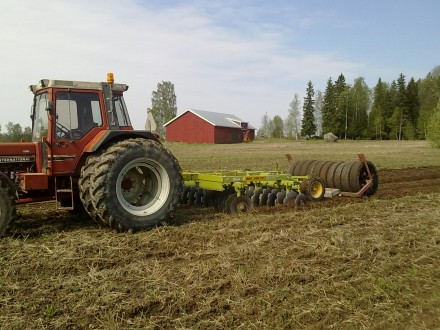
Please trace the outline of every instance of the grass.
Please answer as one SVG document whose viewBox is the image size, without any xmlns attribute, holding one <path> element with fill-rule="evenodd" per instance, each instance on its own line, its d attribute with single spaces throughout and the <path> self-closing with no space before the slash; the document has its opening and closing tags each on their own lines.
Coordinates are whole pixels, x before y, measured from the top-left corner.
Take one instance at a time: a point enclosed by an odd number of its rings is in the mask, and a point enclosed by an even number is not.
<svg viewBox="0 0 440 330">
<path fill-rule="evenodd" d="M 434 329 L 440 326 L 440 190 L 435 186 L 430 193 L 428 187 L 423 193 L 411 192 L 403 196 L 355 200 L 349 199 L 312 204 L 300 211 L 284 206 L 257 209 L 253 214 L 233 216 L 216 213 L 212 210 L 183 206 L 179 210 L 175 223 L 137 234 L 118 234 L 77 214 L 54 212 L 53 203 L 20 206 L 21 217 L 13 228 L 13 235 L 0 240 L 0 329 L 298 329 L 334 328 L 339 329 Z M 395 168 L 395 164 L 416 167 L 433 165 L 437 151 L 420 142 L 379 142 L 366 151 L 367 142 L 345 142 L 333 144 L 275 141 L 277 142 L 225 146 L 170 144 L 170 148 L 185 168 L 208 169 L 233 166 L 246 167 L 246 160 L 255 159 L 254 164 L 263 169 L 288 151 L 302 159 L 308 156 L 325 159 L 351 159 L 354 150 L 363 152 L 381 168 Z M 341 157 L 327 158 L 333 151 Z M 397 145 L 401 147 L 399 152 L 392 151 Z M 240 157 L 229 160 L 235 154 Z"/>
<path fill-rule="evenodd" d="M 195 144 L 191 145 L 180 143 L 167 143 L 166 145 L 173 153 L 179 161 L 183 169 L 194 171 L 225 169 L 229 170 L 249 168 L 253 170 L 274 170 L 278 165 L 279 169 L 284 171 L 288 166 L 285 154 L 291 154 L 294 160 L 311 159 L 341 161 L 357 160 L 357 153 L 363 153 L 379 168 L 396 169 L 425 166 L 438 166 L 440 158 L 440 149 L 433 149 L 427 141 L 361 141 L 341 140 L 335 143 L 328 143 L 320 140 L 302 141 L 280 140 L 263 141 L 259 140 L 246 144 L 218 145 L 207 144 L 203 145 Z"/>
</svg>

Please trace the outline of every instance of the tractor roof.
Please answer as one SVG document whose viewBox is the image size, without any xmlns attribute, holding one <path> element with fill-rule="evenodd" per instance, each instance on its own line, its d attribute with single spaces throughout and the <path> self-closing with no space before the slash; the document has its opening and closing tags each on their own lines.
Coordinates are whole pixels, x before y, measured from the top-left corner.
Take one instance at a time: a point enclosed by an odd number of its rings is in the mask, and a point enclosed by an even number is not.
<svg viewBox="0 0 440 330">
<path fill-rule="evenodd" d="M 107 82 L 91 82 L 75 81 L 59 80 L 41 79 L 38 85 L 31 85 L 30 90 L 34 93 L 42 89 L 47 88 L 70 88 L 81 89 L 98 90 L 102 90 L 104 86 L 108 84 Z M 126 91 L 129 87 L 125 84 L 119 84 L 116 83 L 112 84 L 112 91 Z"/>
</svg>

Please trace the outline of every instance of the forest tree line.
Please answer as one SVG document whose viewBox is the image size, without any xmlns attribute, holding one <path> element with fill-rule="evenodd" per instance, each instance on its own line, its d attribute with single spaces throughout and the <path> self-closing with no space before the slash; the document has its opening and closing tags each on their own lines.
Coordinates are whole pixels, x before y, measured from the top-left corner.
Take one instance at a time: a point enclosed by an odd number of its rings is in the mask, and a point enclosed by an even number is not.
<svg viewBox="0 0 440 330">
<path fill-rule="evenodd" d="M 32 132 L 30 127 L 25 127 L 24 130 L 20 124 L 15 124 L 11 122 L 9 122 L 5 125 L 4 129 L 0 124 L 0 142 L 17 142 L 22 140 L 25 141 L 31 141 L 32 139 Z"/>
<path fill-rule="evenodd" d="M 301 113 L 301 103 L 297 93 L 293 99 L 289 106 L 287 118 L 283 119 L 278 115 L 270 119 L 267 114 L 263 115 L 258 133 L 258 137 L 290 138 L 294 139 L 316 137 L 330 132 L 342 139 L 355 139 L 400 140 L 427 139 L 429 132 L 429 128 L 436 119 L 435 114 L 440 111 L 440 66 L 436 66 L 424 79 L 416 80 L 412 78 L 408 80 L 403 74 L 389 84 L 379 79 L 375 87 L 370 88 L 362 77 L 356 78 L 352 85 L 348 84 L 342 73 L 335 81 L 329 78 L 324 92 L 319 91 L 315 93 L 312 81 L 308 82 Z"/>
</svg>

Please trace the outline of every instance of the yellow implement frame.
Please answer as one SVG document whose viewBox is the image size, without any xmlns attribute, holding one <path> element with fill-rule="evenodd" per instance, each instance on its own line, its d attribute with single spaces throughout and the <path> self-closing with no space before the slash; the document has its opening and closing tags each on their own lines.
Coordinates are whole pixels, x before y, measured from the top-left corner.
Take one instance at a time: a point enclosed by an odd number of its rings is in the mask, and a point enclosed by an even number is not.
<svg viewBox="0 0 440 330">
<path fill-rule="evenodd" d="M 299 192 L 301 183 L 308 180 L 309 176 L 292 176 L 288 174 L 284 174 L 274 171 L 268 172 L 246 171 L 229 171 L 225 172 L 212 172 L 208 173 L 198 172 L 183 172 L 184 185 L 188 187 L 198 187 L 204 189 L 216 191 L 221 191 L 234 190 L 239 197 L 249 186 L 260 187 L 266 187 L 279 189 L 283 189 L 287 192 L 293 190 Z"/>
</svg>

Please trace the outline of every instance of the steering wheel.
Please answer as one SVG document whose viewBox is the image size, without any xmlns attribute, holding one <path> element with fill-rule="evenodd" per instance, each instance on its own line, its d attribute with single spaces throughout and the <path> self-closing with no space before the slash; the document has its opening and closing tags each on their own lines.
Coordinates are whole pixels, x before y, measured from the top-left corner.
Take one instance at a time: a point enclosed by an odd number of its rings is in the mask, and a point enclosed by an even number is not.
<svg viewBox="0 0 440 330">
<path fill-rule="evenodd" d="M 77 140 L 84 136 L 84 132 L 82 130 L 78 129 L 73 129 L 69 132 L 71 133 L 71 137 L 73 140 Z"/>
<path fill-rule="evenodd" d="M 70 139 L 70 130 L 66 127 L 60 123 L 58 121 L 56 124 L 56 135 L 57 139 Z"/>
</svg>

